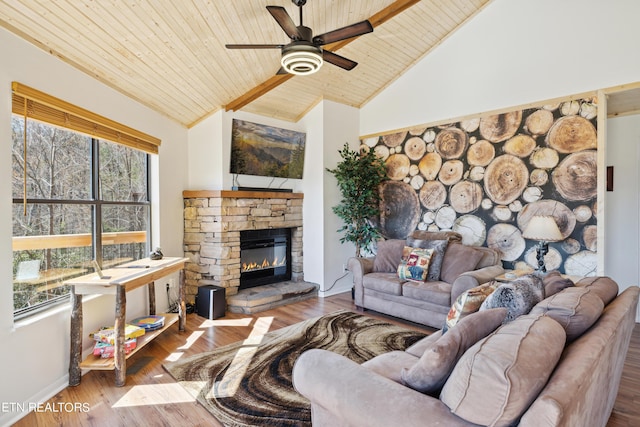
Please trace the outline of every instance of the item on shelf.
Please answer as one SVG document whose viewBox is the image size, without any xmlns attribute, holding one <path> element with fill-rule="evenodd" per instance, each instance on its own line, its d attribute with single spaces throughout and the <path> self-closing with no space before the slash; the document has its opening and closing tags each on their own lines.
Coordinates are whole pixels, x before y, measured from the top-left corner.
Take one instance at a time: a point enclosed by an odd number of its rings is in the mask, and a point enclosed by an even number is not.
<svg viewBox="0 0 640 427">
<path fill-rule="evenodd" d="M 96 342 L 93 351 L 93 356 L 98 356 L 102 358 L 113 358 L 115 351 L 115 346 L 104 342 Z M 137 347 L 137 341 L 136 337 L 128 340 L 127 339 L 124 343 L 125 354 L 128 354 Z"/>
<path fill-rule="evenodd" d="M 107 327 L 95 332 L 90 335 L 96 341 L 107 343 L 113 345 L 115 341 L 115 332 L 114 327 Z M 145 329 L 140 327 L 129 324 L 125 324 L 125 340 L 136 338 L 145 334 Z"/>
<path fill-rule="evenodd" d="M 160 247 L 158 247 L 154 250 L 156 251 L 151 252 L 149 257 L 150 257 L 151 260 L 160 260 L 163 258 L 163 254 Z"/>
<path fill-rule="evenodd" d="M 160 315 L 147 315 L 149 316 L 144 316 L 131 320 L 130 323 L 131 324 L 145 329 L 145 331 L 151 331 L 159 329 L 163 327 L 165 321 L 165 317 Z"/>
</svg>

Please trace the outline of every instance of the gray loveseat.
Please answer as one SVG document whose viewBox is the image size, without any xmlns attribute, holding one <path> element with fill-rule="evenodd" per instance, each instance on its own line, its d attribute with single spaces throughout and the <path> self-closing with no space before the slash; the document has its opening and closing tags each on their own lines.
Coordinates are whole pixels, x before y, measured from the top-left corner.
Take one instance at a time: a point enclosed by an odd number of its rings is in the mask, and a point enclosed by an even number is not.
<svg viewBox="0 0 640 427">
<path fill-rule="evenodd" d="M 478 285 L 487 282 L 504 273 L 499 251 L 490 248 L 465 245 L 461 243 L 461 235 L 451 231 L 437 232 L 415 231 L 405 240 L 388 240 L 379 242 L 376 257 L 355 257 L 348 260 L 348 269 L 353 273 L 354 299 L 357 307 L 372 310 L 439 329 L 442 327 L 453 302 L 461 293 Z M 432 262 L 438 264 L 436 271 L 429 270 L 430 279 L 425 282 L 418 282 L 400 279 L 396 271 L 404 245 L 414 247 L 436 247 L 436 253 Z M 439 260 L 437 253 L 443 246 L 444 250 Z"/>
<path fill-rule="evenodd" d="M 486 329 L 502 308 L 483 311 L 468 316 L 442 336 L 439 331 L 423 339 L 403 352 L 386 353 L 360 365 L 342 356 L 323 350 L 311 350 L 303 353 L 294 366 L 293 381 L 297 390 L 311 401 L 313 426 L 444 426 L 448 427 L 485 425 L 498 426 L 605 426 L 613 408 L 632 331 L 634 327 L 640 289 L 633 285 L 617 296 L 617 284 L 607 277 L 585 278 L 572 287 L 565 289 L 539 303 L 530 312 L 502 325 L 474 344 L 470 335 L 486 333 L 468 325 L 480 324 Z M 402 383 L 410 371 L 434 356 L 440 357 L 439 364 L 423 365 L 427 372 L 444 364 L 443 354 L 452 359 L 453 367 L 444 375 L 444 384 L 440 391 L 422 392 Z M 458 345 L 449 346 L 449 351 L 437 343 L 453 332 L 449 339 Z M 484 316 L 484 322 L 471 322 L 476 315 Z M 457 334 L 456 329 L 462 327 L 469 334 Z"/>
</svg>

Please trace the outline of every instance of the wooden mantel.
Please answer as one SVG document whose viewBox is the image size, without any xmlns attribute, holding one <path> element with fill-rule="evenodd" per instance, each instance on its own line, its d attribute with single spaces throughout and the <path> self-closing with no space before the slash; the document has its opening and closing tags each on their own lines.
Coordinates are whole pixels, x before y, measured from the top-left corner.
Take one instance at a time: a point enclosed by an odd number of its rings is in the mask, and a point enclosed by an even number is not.
<svg viewBox="0 0 640 427">
<path fill-rule="evenodd" d="M 297 193 L 273 191 L 247 191 L 225 190 L 183 190 L 183 198 L 264 198 L 287 199 L 301 199 L 304 197 L 304 193 Z"/>
</svg>

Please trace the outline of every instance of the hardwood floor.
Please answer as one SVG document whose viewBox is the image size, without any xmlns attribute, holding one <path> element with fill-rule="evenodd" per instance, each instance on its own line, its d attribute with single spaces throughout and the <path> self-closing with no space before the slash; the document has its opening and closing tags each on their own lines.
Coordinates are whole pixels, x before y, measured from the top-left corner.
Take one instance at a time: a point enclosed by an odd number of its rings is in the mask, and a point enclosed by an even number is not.
<svg viewBox="0 0 640 427">
<path fill-rule="evenodd" d="M 246 338 L 251 334 L 263 333 L 281 328 L 306 319 L 342 309 L 357 311 L 348 292 L 327 298 L 313 299 L 259 313 L 253 316 L 227 313 L 224 318 L 209 320 L 190 313 L 187 317 L 187 332 L 177 333 L 177 328 L 166 331 L 128 360 L 128 372 L 126 386 L 115 388 L 113 371 L 91 371 L 84 375 L 80 386 L 67 388 L 45 403 L 54 408 L 69 408 L 75 404 L 79 409 L 71 412 L 64 411 L 32 412 L 14 425 L 19 427 L 82 426 L 171 426 L 182 425 L 205 426 L 218 425 L 214 418 L 177 384 L 161 367 L 164 362 L 210 350 Z M 625 365 L 619 394 L 608 427 L 628 427 L 640 425 L 640 325 L 636 325 Z M 429 331 L 433 329 L 400 320 L 366 310 L 367 315 L 418 330 Z"/>
</svg>

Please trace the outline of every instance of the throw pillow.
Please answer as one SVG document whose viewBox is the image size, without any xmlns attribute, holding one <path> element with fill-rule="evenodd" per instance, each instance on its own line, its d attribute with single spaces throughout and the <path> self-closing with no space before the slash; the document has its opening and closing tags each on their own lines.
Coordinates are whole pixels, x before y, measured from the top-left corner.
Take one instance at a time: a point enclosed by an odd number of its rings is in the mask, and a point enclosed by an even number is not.
<svg viewBox="0 0 640 427">
<path fill-rule="evenodd" d="M 480 307 L 484 300 L 499 286 L 498 282 L 492 281 L 470 289 L 464 292 L 457 297 L 448 313 L 445 323 L 442 329 L 443 333 L 454 326 L 464 317 L 479 310 Z"/>
<path fill-rule="evenodd" d="M 617 283 L 609 277 L 603 276 L 597 276 L 595 277 L 587 277 L 580 280 L 575 284 L 577 286 L 590 289 L 590 290 L 601 298 L 605 306 L 609 304 L 617 295 L 619 290 Z"/>
<path fill-rule="evenodd" d="M 545 314 L 555 320 L 563 326 L 567 335 L 567 340 L 572 341 L 580 336 L 595 323 L 602 313 L 604 308 L 604 304 L 598 295 L 594 294 L 588 289 L 580 287 L 572 287 L 545 299 L 538 304 L 531 310 L 531 314 Z"/>
<path fill-rule="evenodd" d="M 452 284 L 459 275 L 468 271 L 473 271 L 483 256 L 483 252 L 475 250 L 473 247 L 458 243 L 452 243 L 447 246 L 447 248 L 442 262 L 440 274 L 440 279 L 448 283 Z"/>
<path fill-rule="evenodd" d="M 555 270 L 547 273 L 547 275 L 543 277 L 544 289 L 544 297 L 546 298 L 551 296 L 555 294 L 568 287 L 573 287 L 574 283 L 570 279 L 562 277 L 559 271 Z"/>
<path fill-rule="evenodd" d="M 441 274 L 441 267 L 444 257 L 445 252 L 449 242 L 448 240 L 422 240 L 409 237 L 407 240 L 407 245 L 412 247 L 428 249 L 432 249 L 435 250 L 431 259 L 427 279 L 427 281 L 439 281 Z"/>
<path fill-rule="evenodd" d="M 403 253 L 403 249 L 405 245 L 405 241 L 400 239 L 391 239 L 387 240 L 382 240 L 377 242 L 377 252 L 373 262 L 373 272 L 386 272 L 391 273 L 396 272 L 397 267 L 400 262 Z"/>
<path fill-rule="evenodd" d="M 521 415 L 532 403 L 546 384 L 560 357 L 565 345 L 565 332 L 561 325 L 549 317 L 542 315 L 525 315 L 500 327 L 492 334 L 478 342 L 463 354 L 445 384 L 439 398 L 453 413 L 471 423 L 488 426 L 501 426 L 514 425 Z"/>
<path fill-rule="evenodd" d="M 534 306 L 540 302 L 543 298 L 544 289 L 542 279 L 535 275 L 526 275 L 509 282 L 503 283 L 483 301 L 480 310 L 493 308 L 504 307 L 508 309 L 508 313 L 504 320 L 505 323 L 509 322 L 522 315 L 529 313 Z"/>
<path fill-rule="evenodd" d="M 415 356 L 418 358 L 422 356 L 427 349 L 433 346 L 433 345 L 442 335 L 442 330 L 439 330 L 424 338 L 415 343 L 404 351 Z"/>
<path fill-rule="evenodd" d="M 402 259 L 397 268 L 398 277 L 403 280 L 422 281 L 426 281 L 429 267 L 429 264 L 434 251 L 433 249 L 412 248 L 405 245 Z"/>
<path fill-rule="evenodd" d="M 424 393 L 434 394 L 439 392 L 456 364 L 465 351 L 481 339 L 493 332 L 502 322 L 507 313 L 507 309 L 501 308 L 471 314 L 463 319 L 446 334 L 442 336 L 426 350 L 417 362 L 411 367 L 402 369 L 401 377 L 403 383 L 411 388 Z"/>
<path fill-rule="evenodd" d="M 395 382 L 402 384 L 401 373 L 403 370 L 414 365 L 418 360 L 418 358 L 404 351 L 389 351 L 391 352 L 384 353 L 362 363 L 363 366 L 370 370 Z"/>
</svg>

